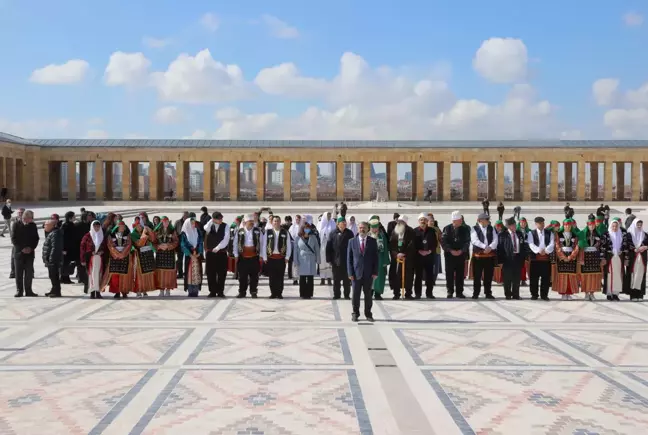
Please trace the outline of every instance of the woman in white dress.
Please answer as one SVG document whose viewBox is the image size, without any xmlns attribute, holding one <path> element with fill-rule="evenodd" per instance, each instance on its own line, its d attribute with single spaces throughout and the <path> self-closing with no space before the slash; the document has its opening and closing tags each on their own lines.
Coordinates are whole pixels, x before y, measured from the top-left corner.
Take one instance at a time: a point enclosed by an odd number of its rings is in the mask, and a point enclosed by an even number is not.
<svg viewBox="0 0 648 435">
<path fill-rule="evenodd" d="M 325 260 L 326 257 L 326 248 L 328 239 L 336 227 L 335 220 L 332 216 L 332 212 L 328 212 L 323 215 L 318 228 L 320 240 L 320 257 Z M 332 265 L 323 261 L 319 266 L 319 275 L 321 280 L 320 285 L 332 285 Z"/>
</svg>

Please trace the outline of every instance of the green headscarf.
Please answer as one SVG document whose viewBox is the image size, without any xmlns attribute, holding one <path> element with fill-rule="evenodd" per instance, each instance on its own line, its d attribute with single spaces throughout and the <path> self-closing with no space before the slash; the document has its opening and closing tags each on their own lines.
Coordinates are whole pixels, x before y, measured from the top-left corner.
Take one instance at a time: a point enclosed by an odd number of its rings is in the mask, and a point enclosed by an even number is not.
<svg viewBox="0 0 648 435">
<path fill-rule="evenodd" d="M 162 216 L 161 219 L 160 223 L 154 228 L 154 231 L 157 232 L 161 229 L 163 228 L 163 222 L 164 220 L 168 220 L 169 222 L 169 229 L 172 233 L 174 231 L 174 227 L 170 220 L 169 220 L 167 216 Z"/>
<path fill-rule="evenodd" d="M 530 232 L 530 228 L 528 227 L 528 223 L 525 217 L 522 217 L 519 221 L 515 230 L 522 231 L 526 234 Z M 520 222 L 522 222 L 523 221 L 527 223 L 527 226 L 524 228 L 521 227 Z"/>
</svg>

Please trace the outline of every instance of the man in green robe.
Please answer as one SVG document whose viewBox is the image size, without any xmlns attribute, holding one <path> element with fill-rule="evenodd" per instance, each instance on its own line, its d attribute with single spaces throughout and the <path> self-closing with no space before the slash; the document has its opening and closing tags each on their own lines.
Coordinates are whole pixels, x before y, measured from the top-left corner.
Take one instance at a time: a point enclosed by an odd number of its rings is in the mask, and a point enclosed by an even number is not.
<svg viewBox="0 0 648 435">
<path fill-rule="evenodd" d="M 374 298 L 377 300 L 383 300 L 382 295 L 384 291 L 387 273 L 387 269 L 390 263 L 389 244 L 385 234 L 380 227 L 380 221 L 376 219 L 372 219 L 369 223 L 370 227 L 370 231 L 369 236 L 375 238 L 377 242 L 378 248 L 379 263 L 378 268 L 378 274 L 373 283 Z"/>
</svg>

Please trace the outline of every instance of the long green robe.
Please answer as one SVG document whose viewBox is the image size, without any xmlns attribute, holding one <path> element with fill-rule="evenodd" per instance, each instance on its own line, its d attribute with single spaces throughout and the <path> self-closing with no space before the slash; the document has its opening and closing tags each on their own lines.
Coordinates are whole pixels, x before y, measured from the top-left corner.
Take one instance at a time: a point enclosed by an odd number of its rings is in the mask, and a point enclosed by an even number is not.
<svg viewBox="0 0 648 435">
<path fill-rule="evenodd" d="M 379 263 L 378 268 L 378 274 L 373 283 L 374 294 L 382 295 L 383 294 L 386 281 L 387 272 L 387 268 L 390 263 L 390 258 L 388 241 L 386 235 L 381 231 L 379 231 L 376 239 L 378 246 Z"/>
</svg>

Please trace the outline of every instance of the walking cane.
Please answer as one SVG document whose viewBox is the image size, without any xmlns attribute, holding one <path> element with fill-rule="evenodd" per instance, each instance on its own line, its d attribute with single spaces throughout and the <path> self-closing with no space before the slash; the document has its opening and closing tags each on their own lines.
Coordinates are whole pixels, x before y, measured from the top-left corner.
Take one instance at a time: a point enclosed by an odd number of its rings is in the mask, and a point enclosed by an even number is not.
<svg viewBox="0 0 648 435">
<path fill-rule="evenodd" d="M 401 265 L 401 297 L 404 298 L 405 296 L 405 258 L 397 258 L 397 263 Z"/>
</svg>

